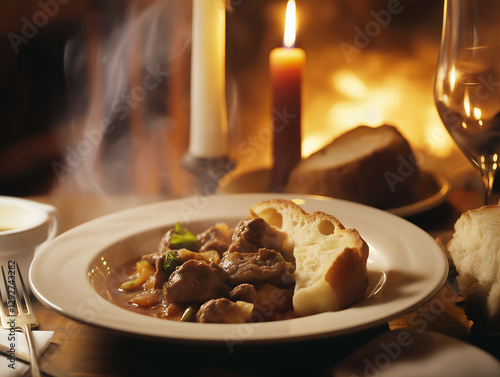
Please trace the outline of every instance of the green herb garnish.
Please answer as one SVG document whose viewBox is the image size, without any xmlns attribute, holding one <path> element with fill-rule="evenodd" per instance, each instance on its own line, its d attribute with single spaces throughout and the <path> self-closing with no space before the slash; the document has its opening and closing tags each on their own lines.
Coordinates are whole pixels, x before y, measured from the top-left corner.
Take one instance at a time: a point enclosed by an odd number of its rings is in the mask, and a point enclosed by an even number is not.
<svg viewBox="0 0 500 377">
<path fill-rule="evenodd" d="M 188 230 L 183 227 L 180 223 L 176 223 L 174 231 L 171 235 L 170 243 L 170 247 L 176 249 L 185 248 L 192 251 L 198 251 L 201 246 L 201 244 L 194 234 L 193 234 Z"/>
<path fill-rule="evenodd" d="M 193 306 L 189 306 L 184 312 L 180 320 L 182 322 L 192 322 L 195 320 L 196 312 L 195 308 Z"/>
<path fill-rule="evenodd" d="M 163 268 L 169 275 L 174 272 L 174 271 L 177 266 L 177 255 L 171 251 L 168 251 L 165 258 L 163 265 Z"/>
</svg>

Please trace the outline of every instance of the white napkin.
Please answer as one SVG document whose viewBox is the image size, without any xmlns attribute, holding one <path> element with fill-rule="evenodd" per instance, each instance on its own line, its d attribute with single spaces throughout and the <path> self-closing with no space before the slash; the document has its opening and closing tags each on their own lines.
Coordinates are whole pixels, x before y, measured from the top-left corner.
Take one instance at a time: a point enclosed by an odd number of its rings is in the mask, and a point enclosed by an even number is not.
<svg viewBox="0 0 500 377">
<path fill-rule="evenodd" d="M 0 355 L 0 375 L 3 377 L 17 377 L 24 376 L 29 371 L 30 366 L 16 359 L 14 363 L 9 358 L 3 355 Z M 25 335 L 21 332 L 18 331 L 12 334 L 8 330 L 0 329 L 0 344 L 1 344 L 10 348 L 12 343 L 14 350 L 23 352 L 29 355 L 29 351 Z M 33 339 L 36 351 L 39 356 L 43 353 L 48 346 L 54 334 L 54 331 L 32 331 Z M 15 335 L 15 339 L 13 339 L 13 335 Z"/>
<path fill-rule="evenodd" d="M 328 376 L 343 377 L 367 376 L 374 377 L 418 377 L 422 376 L 431 377 L 496 377 L 500 376 L 500 362 L 490 354 L 472 345 L 445 335 L 429 331 L 407 330 L 397 330 L 384 333 L 369 342 L 354 352 L 330 371 Z"/>
</svg>

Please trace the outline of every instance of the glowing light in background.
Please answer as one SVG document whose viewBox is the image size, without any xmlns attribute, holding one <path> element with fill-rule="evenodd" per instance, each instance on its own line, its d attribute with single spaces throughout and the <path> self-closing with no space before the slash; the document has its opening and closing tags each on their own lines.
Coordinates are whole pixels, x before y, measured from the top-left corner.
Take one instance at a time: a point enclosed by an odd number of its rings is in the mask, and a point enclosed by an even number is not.
<svg viewBox="0 0 500 377">
<path fill-rule="evenodd" d="M 443 126 L 440 119 L 436 114 L 436 110 L 432 107 L 429 107 L 425 112 L 425 116 L 422 117 L 424 125 L 426 125 L 424 131 L 424 139 L 421 143 L 429 152 L 438 157 L 444 158 L 450 155 L 455 148 L 455 143 Z"/>
<path fill-rule="evenodd" d="M 332 84 L 334 88 L 341 94 L 347 97 L 354 99 L 358 99 L 362 98 L 366 96 L 367 90 L 366 86 L 360 78 L 355 73 L 343 70 L 335 73 L 332 77 Z"/>
<path fill-rule="evenodd" d="M 397 127 L 410 141 L 413 147 L 427 150 L 427 157 L 430 153 L 439 158 L 445 158 L 450 156 L 456 147 L 443 125 L 438 115 L 432 99 L 432 89 L 424 86 L 420 89 L 415 88 L 414 84 L 403 76 L 396 75 L 384 77 L 375 77 L 360 73 L 356 73 L 348 69 L 341 69 L 330 74 L 330 81 L 331 91 L 337 94 L 336 100 L 329 102 L 325 100 L 315 102 L 308 114 L 326 114 L 326 122 L 314 119 L 307 122 L 307 127 L 314 126 L 305 136 L 302 144 L 303 156 L 308 156 L 332 141 L 336 137 L 345 132 L 360 125 L 365 125 L 375 127 L 384 124 L 391 124 Z M 408 110 L 417 103 L 425 101 L 426 105 L 417 113 Z"/>
<path fill-rule="evenodd" d="M 302 155 L 303 157 L 307 157 L 316 151 L 322 146 L 325 144 L 325 136 L 315 134 L 305 137 L 302 142 Z"/>
</svg>

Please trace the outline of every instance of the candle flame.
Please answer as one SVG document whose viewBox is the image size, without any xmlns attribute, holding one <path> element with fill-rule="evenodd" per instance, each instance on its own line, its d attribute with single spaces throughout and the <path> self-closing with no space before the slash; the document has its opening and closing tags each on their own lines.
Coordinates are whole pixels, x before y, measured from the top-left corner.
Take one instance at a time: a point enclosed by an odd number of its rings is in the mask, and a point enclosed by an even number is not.
<svg viewBox="0 0 500 377">
<path fill-rule="evenodd" d="M 283 42 L 285 47 L 290 48 L 294 47 L 295 43 L 296 25 L 296 11 L 295 0 L 289 0 L 287 4 L 286 13 L 285 29 L 284 36 L 284 40 Z"/>
</svg>

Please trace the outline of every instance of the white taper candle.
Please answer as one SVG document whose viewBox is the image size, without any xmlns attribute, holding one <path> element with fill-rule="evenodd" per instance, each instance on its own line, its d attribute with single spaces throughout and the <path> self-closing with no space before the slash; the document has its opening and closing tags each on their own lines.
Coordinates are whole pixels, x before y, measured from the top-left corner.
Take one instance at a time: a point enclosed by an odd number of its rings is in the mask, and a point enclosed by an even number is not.
<svg viewBox="0 0 500 377">
<path fill-rule="evenodd" d="M 225 40 L 226 18 L 225 0 L 193 0 L 191 84 L 191 96 L 189 154 L 197 158 L 213 158 L 226 156 L 228 152 L 227 141 L 227 113 L 225 91 Z"/>
</svg>

